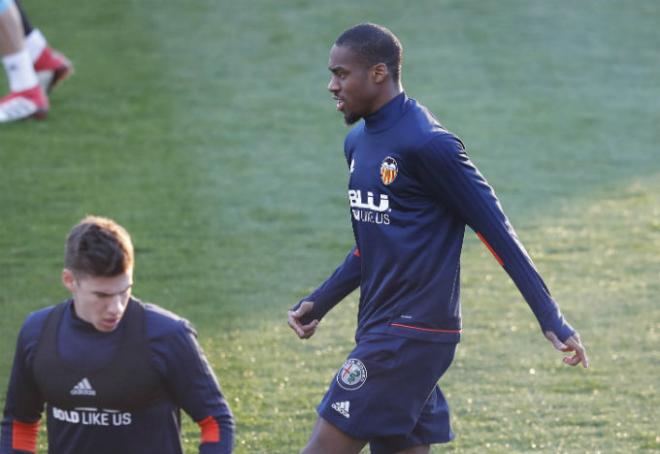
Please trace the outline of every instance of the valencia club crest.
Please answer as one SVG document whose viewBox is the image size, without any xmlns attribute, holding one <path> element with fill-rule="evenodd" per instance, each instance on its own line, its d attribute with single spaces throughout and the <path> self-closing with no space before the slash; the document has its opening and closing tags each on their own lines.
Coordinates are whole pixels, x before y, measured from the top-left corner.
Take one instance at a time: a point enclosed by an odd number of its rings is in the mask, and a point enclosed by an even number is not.
<svg viewBox="0 0 660 454">
<path fill-rule="evenodd" d="M 386 185 L 390 185 L 394 181 L 397 176 L 398 172 L 398 166 L 396 160 L 389 156 L 382 161 L 380 168 L 380 175 L 382 182 Z"/>
</svg>

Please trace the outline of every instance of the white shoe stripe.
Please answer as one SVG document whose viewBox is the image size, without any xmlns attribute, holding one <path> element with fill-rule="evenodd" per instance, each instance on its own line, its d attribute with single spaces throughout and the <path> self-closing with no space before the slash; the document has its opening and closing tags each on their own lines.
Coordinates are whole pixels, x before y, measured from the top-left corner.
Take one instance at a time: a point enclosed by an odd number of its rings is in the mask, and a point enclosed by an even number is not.
<svg viewBox="0 0 660 454">
<path fill-rule="evenodd" d="M 0 105 L 0 122 L 8 122 L 29 117 L 38 111 L 38 106 L 32 101 L 23 97 L 16 97 Z"/>
</svg>

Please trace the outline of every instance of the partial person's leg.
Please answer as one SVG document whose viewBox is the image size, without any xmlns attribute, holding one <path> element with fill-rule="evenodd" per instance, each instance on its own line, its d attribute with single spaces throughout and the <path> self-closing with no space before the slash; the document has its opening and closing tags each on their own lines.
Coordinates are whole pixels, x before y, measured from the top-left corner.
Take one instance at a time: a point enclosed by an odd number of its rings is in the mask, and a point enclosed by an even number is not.
<svg viewBox="0 0 660 454">
<path fill-rule="evenodd" d="M 398 454 L 428 454 L 430 451 L 430 445 L 421 445 L 419 446 L 411 447 L 397 453 Z"/>
<path fill-rule="evenodd" d="M 410 340 L 400 349 L 399 356 L 406 359 L 400 364 L 398 378 L 399 385 L 397 394 L 391 396 L 402 395 L 404 389 L 408 383 L 412 383 L 424 390 L 430 384 L 434 388 L 426 396 L 423 406 L 414 414 L 416 421 L 414 427 L 409 431 L 399 434 L 381 436 L 370 438 L 370 448 L 372 454 L 427 454 L 430 450 L 430 445 L 437 443 L 446 443 L 454 438 L 450 423 L 449 406 L 440 388 L 436 383 L 449 367 L 454 357 L 456 344 L 426 343 Z M 433 365 L 433 370 L 429 381 L 421 382 L 415 377 L 414 372 L 419 372 L 418 364 Z M 408 402 L 415 395 L 411 392 L 405 392 Z M 414 373 L 408 376 L 409 371 Z M 423 375 L 418 373 L 419 378 Z"/>
<path fill-rule="evenodd" d="M 41 118 L 45 117 L 48 107 L 48 101 L 40 86 L 31 60 L 25 46 L 24 33 L 18 9 L 12 0 L 0 0 L 0 53 L 10 86 L 10 94 L 0 100 L 0 123 L 18 120 L 31 117 Z"/>
<path fill-rule="evenodd" d="M 32 31 L 33 27 L 22 5 L 20 0 L 14 0 L 15 3 L 18 9 L 20 14 L 25 36 L 27 37 Z"/>
<path fill-rule="evenodd" d="M 42 87 L 46 92 L 50 92 L 54 88 L 62 81 L 74 73 L 73 66 L 70 60 L 60 52 L 50 47 L 45 37 L 38 28 L 34 28 L 19 0 L 15 0 L 17 6 L 19 10 L 22 22 L 25 32 L 25 44 L 38 76 L 39 82 Z"/>
<path fill-rule="evenodd" d="M 358 440 L 348 436 L 331 424 L 319 416 L 316 423 L 309 441 L 307 445 L 301 452 L 301 454 L 358 454 L 362 448 L 366 445 L 366 441 Z"/>
<path fill-rule="evenodd" d="M 20 21 L 20 13 L 12 0 L 0 0 L 0 55 L 5 55 L 12 54 L 23 50 L 24 46 L 24 33 Z"/>
</svg>

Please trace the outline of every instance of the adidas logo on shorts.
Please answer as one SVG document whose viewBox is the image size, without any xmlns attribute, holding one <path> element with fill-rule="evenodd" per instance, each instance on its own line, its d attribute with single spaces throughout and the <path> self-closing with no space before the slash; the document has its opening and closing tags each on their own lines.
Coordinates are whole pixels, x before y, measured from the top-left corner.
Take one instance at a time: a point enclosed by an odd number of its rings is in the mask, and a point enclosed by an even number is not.
<svg viewBox="0 0 660 454">
<path fill-rule="evenodd" d="M 343 401 L 341 402 L 336 402 L 331 405 L 331 409 L 332 408 L 347 418 L 350 418 L 349 407 L 350 409 L 350 402 L 348 401 Z"/>
</svg>

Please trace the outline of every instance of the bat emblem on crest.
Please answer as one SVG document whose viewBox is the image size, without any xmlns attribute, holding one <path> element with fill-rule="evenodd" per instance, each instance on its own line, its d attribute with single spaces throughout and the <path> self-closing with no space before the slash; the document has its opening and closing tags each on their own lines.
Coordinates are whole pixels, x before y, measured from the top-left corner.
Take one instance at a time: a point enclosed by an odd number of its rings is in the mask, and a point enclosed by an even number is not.
<svg viewBox="0 0 660 454">
<path fill-rule="evenodd" d="M 383 184 L 388 185 L 392 183 L 396 179 L 398 172 L 398 166 L 396 160 L 389 156 L 382 161 L 380 168 L 380 174 L 381 180 Z"/>
</svg>

